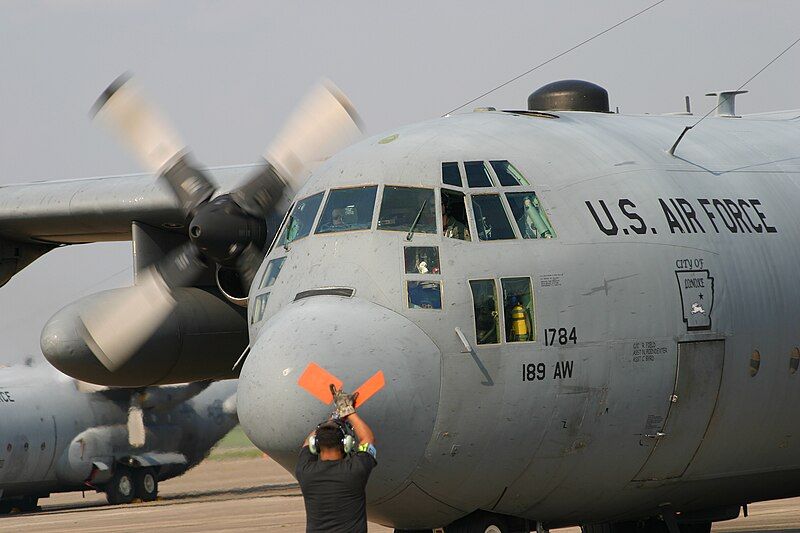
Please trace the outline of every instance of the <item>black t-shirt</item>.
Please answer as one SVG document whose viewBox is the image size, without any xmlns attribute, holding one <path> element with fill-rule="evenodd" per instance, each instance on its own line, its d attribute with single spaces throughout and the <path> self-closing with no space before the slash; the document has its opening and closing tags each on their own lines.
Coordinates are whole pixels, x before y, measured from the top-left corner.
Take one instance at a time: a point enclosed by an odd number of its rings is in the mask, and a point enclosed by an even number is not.
<svg viewBox="0 0 800 533">
<path fill-rule="evenodd" d="M 347 455 L 344 459 L 332 461 L 321 461 L 318 456 L 311 454 L 307 446 L 301 450 L 295 473 L 302 490 L 307 518 L 307 533 L 328 532 L 355 533 L 367 533 L 365 487 L 372 469 L 378 464 L 371 453 L 361 451 Z"/>
</svg>

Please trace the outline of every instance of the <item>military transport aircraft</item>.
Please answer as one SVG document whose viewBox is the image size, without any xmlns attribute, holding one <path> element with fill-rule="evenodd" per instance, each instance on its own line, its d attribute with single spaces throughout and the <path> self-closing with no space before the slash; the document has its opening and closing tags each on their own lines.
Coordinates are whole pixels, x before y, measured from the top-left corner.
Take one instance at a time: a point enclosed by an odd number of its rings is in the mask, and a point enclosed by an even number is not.
<svg viewBox="0 0 800 533">
<path fill-rule="evenodd" d="M 800 334 L 800 288 L 793 276 L 800 262 L 799 229 L 800 111 L 736 116 L 732 94 L 724 92 L 720 112 L 672 146 L 693 116 L 632 116 L 609 112 L 607 91 L 588 82 L 562 81 L 537 90 L 522 111 L 484 108 L 398 128 L 355 143 L 358 121 L 350 103 L 334 88 L 316 90 L 302 105 L 259 165 L 205 171 L 129 79 L 114 82 L 97 103 L 96 114 L 116 130 L 157 178 L 141 175 L 0 187 L 3 281 L 54 246 L 106 240 L 133 240 L 136 285 L 88 296 L 55 314 L 42 333 L 42 349 L 52 364 L 79 379 L 101 384 L 134 386 L 239 376 L 238 403 L 240 421 L 253 442 L 291 472 L 304 434 L 330 412 L 329 382 L 362 390 L 360 409 L 377 431 L 380 456 L 367 490 L 370 519 L 403 531 L 444 527 L 446 531 L 517 531 L 581 523 L 586 532 L 652 531 L 709 532 L 711 522 L 735 517 L 747 502 L 800 495 L 800 447 L 792 429 L 800 423 Z"/>
<path fill-rule="evenodd" d="M 111 389 L 76 381 L 57 372 L 50 366 L 15 365 L 0 368 L 0 515 L 16 508 L 24 512 L 36 510 L 39 498 L 58 492 L 94 490 L 105 492 L 109 503 L 130 503 L 135 497 L 145 501 L 157 499 L 159 481 L 178 476 L 204 459 L 212 447 L 238 423 L 235 406 L 235 381 L 207 382 L 139 389 Z"/>
</svg>

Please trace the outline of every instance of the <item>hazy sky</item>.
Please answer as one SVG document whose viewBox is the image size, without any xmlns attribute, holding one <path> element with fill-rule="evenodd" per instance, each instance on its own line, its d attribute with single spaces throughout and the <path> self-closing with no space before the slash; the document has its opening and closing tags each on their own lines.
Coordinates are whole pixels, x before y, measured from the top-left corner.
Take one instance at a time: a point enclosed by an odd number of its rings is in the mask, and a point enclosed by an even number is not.
<svg viewBox="0 0 800 533">
<path fill-rule="evenodd" d="M 303 1 L 168 1 L 0 0 L 0 184 L 52 178 L 82 177 L 139 171 L 139 166 L 103 129 L 90 123 L 86 113 L 98 94 L 119 74 L 129 69 L 171 119 L 202 161 L 210 166 L 255 161 L 301 94 L 319 77 L 329 76 L 354 102 L 371 133 L 439 115 L 568 48 L 656 1 L 621 0 L 481 2 L 449 1 Z M 713 104 L 703 93 L 737 87 L 800 35 L 800 2 L 793 0 L 668 0 L 645 14 L 472 105 L 523 108 L 528 94 L 541 85 L 562 78 L 583 78 L 603 85 L 622 113 L 659 113 L 683 110 L 683 97 L 690 94 L 695 112 L 706 112 Z M 75 247 L 50 252 L 0 290 L 0 362 L 37 352 L 41 326 L 59 308 L 82 295 L 131 282 L 129 242 Z M 750 94 L 737 98 L 737 111 L 743 113 L 800 107 L 800 44 L 749 85 Z"/>
</svg>

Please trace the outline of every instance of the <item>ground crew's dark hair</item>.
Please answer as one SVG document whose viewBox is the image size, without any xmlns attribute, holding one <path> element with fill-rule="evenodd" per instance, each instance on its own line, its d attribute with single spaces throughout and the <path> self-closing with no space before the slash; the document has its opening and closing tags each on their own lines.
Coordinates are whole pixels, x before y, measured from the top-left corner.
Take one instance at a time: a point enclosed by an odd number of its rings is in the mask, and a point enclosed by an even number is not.
<svg viewBox="0 0 800 533">
<path fill-rule="evenodd" d="M 325 449 L 337 448 L 343 450 L 342 437 L 343 439 L 342 431 L 336 424 L 324 424 L 317 429 L 316 434 L 316 440 L 318 448 L 327 448 Z"/>
</svg>

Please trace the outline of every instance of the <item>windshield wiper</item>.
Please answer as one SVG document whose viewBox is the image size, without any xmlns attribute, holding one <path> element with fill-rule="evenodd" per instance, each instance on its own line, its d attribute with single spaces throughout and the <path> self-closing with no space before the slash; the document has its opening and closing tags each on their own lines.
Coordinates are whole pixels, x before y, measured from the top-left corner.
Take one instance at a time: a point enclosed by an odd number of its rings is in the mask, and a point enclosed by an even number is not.
<svg viewBox="0 0 800 533">
<path fill-rule="evenodd" d="M 410 228 L 408 233 L 406 237 L 407 241 L 411 241 L 413 237 L 415 229 L 420 219 L 424 209 L 427 203 L 427 198 L 422 203 Z"/>
</svg>

